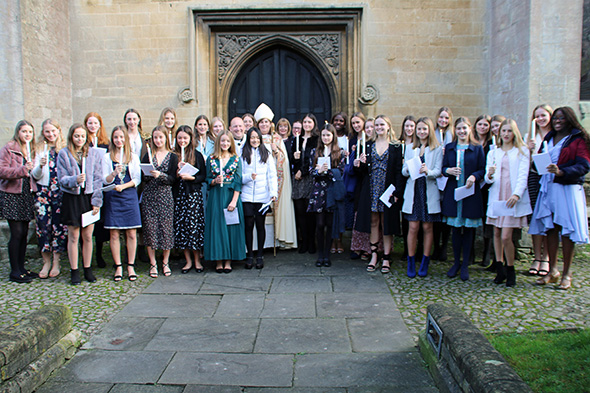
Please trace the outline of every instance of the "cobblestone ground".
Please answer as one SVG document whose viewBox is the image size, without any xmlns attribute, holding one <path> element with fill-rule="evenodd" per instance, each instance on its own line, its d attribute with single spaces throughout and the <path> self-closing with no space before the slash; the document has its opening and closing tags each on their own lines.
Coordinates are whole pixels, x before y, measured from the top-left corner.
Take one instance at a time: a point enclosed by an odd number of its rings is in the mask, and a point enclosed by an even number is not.
<svg viewBox="0 0 590 393">
<path fill-rule="evenodd" d="M 70 273 L 68 261 L 62 258 L 60 276 L 43 280 L 37 279 L 29 284 L 16 284 L 8 280 L 10 270 L 8 260 L 0 262 L 0 329 L 15 322 L 22 317 L 44 305 L 54 304 L 65 305 L 72 309 L 73 319 L 73 328 L 82 332 L 84 342 L 98 328 L 153 281 L 147 274 L 148 264 L 144 263 L 136 263 L 136 270 L 139 277 L 137 281 L 131 282 L 127 280 L 126 268 L 124 268 L 124 280 L 118 283 L 113 282 L 114 271 L 112 262 L 107 261 L 107 268 L 100 269 L 92 268 L 98 281 L 90 284 L 82 279 L 82 285 L 72 286 L 70 282 Z M 37 272 L 41 270 L 42 264 L 41 260 L 28 262 L 27 269 Z"/>
<path fill-rule="evenodd" d="M 458 305 L 484 333 L 572 328 L 590 328 L 590 265 L 590 246 L 577 247 L 574 265 L 573 285 L 569 291 L 557 291 L 553 284 L 544 287 L 534 285 L 534 278 L 526 275 L 529 265 L 528 261 L 517 262 L 517 285 L 513 289 L 495 285 L 492 280 L 494 275 L 485 271 L 477 264 L 470 267 L 470 280 L 464 283 L 458 278 L 450 279 L 445 276 L 451 262 L 432 262 L 428 277 L 410 279 L 405 275 L 406 264 L 394 259 L 392 272 L 387 278 L 393 296 L 410 331 L 416 339 L 425 326 L 427 304 L 443 302 Z M 0 262 L 0 329 L 15 322 L 20 318 L 45 304 L 60 304 L 69 306 L 73 311 L 74 328 L 82 332 L 84 341 L 154 280 L 147 276 L 148 263 L 137 263 L 136 270 L 140 278 L 134 283 L 128 281 L 125 268 L 123 281 L 116 283 L 112 280 L 112 262 L 104 269 L 93 268 L 98 281 L 92 284 L 83 281 L 80 286 L 70 286 L 68 262 L 62 259 L 62 275 L 55 279 L 35 280 L 30 284 L 16 284 L 8 281 L 9 268 L 8 261 Z M 174 259 L 171 263 L 174 274 L 178 274 L 183 261 Z M 39 259 L 30 263 L 28 267 L 34 271 L 39 271 L 42 265 Z"/>
<path fill-rule="evenodd" d="M 461 308 L 484 333 L 515 332 L 575 328 L 590 328 L 590 267 L 587 263 L 590 259 L 590 246 L 577 246 L 574 262 L 572 287 L 567 291 L 556 290 L 555 284 L 540 286 L 534 285 L 535 277 L 526 275 L 531 263 L 523 259 L 515 264 L 517 272 L 517 285 L 513 288 L 508 288 L 504 285 L 497 285 L 493 283 L 494 274 L 487 272 L 477 263 L 470 267 L 470 281 L 462 282 L 459 277 L 449 279 L 445 274 L 451 266 L 451 262 L 432 262 L 428 277 L 423 278 L 417 277 L 413 279 L 406 277 L 406 263 L 396 261 L 392 273 L 386 278 L 406 324 L 416 340 L 420 331 L 425 328 L 427 304 L 442 302 L 456 305 Z M 559 261 L 560 272 L 562 266 Z"/>
</svg>

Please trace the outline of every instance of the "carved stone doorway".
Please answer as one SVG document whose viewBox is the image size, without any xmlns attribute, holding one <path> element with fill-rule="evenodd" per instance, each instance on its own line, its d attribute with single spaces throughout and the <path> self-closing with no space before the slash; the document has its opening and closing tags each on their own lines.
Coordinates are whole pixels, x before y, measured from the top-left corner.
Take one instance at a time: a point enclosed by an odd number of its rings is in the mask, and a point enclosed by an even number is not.
<svg viewBox="0 0 590 393">
<path fill-rule="evenodd" d="M 332 110 L 329 87 L 317 67 L 299 53 L 284 46 L 275 46 L 255 54 L 239 71 L 230 91 L 228 105 L 228 119 L 248 112 L 253 113 L 261 101 L 270 106 L 275 114 L 274 122 L 283 117 L 287 118 L 291 123 L 303 117 L 306 113 L 313 113 L 317 118 L 320 125 L 326 120 L 330 120 Z"/>
</svg>

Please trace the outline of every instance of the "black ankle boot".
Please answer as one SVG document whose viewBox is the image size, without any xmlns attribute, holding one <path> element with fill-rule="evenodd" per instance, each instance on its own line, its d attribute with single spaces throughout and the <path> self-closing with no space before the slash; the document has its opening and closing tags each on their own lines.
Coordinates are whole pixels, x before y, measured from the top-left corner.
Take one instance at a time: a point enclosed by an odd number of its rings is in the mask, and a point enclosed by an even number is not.
<svg viewBox="0 0 590 393">
<path fill-rule="evenodd" d="M 86 268 L 86 267 L 83 268 L 84 272 L 84 277 L 88 282 L 93 283 L 97 281 L 94 275 L 93 276 L 92 268 L 90 267 Z"/>
<path fill-rule="evenodd" d="M 74 285 L 79 285 L 81 282 L 80 274 L 79 273 L 79 269 L 71 269 L 71 284 Z"/>
<path fill-rule="evenodd" d="M 253 258 L 251 257 L 247 257 L 246 260 L 245 265 L 245 269 L 252 269 L 253 265 Z"/>
<path fill-rule="evenodd" d="M 496 262 L 497 269 L 496 270 L 497 274 L 495 278 L 494 279 L 494 283 L 499 284 L 503 283 L 506 279 L 507 278 L 505 265 L 501 262 Z"/>
<path fill-rule="evenodd" d="M 515 270 L 514 266 L 507 266 L 506 269 L 506 273 L 507 277 L 506 284 L 507 287 L 514 287 L 516 284 L 516 277 Z"/>
</svg>

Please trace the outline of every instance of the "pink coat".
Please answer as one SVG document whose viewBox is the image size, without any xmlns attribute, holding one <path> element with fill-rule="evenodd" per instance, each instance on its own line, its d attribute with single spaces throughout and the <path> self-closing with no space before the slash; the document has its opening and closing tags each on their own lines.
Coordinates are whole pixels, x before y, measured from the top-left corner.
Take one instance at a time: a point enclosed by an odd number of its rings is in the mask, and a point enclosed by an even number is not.
<svg viewBox="0 0 590 393">
<path fill-rule="evenodd" d="M 9 193 L 22 193 L 22 178 L 26 177 L 30 177 L 32 191 L 37 191 L 37 187 L 35 182 L 31 176 L 23 163 L 23 156 L 18 142 L 11 140 L 0 150 L 0 190 Z"/>
</svg>

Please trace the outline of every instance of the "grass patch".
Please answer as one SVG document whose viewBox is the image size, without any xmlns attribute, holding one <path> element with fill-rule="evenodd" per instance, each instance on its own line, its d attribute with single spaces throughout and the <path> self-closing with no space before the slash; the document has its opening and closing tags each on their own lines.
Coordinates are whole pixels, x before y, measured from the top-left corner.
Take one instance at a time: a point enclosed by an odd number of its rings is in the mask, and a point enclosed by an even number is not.
<svg viewBox="0 0 590 393">
<path fill-rule="evenodd" d="M 506 334 L 494 335 L 487 337 L 493 346 L 503 355 L 521 377 L 535 392 L 554 393 L 590 392 L 590 330 L 581 330 L 579 331 L 560 331 L 518 334 Z"/>
</svg>

